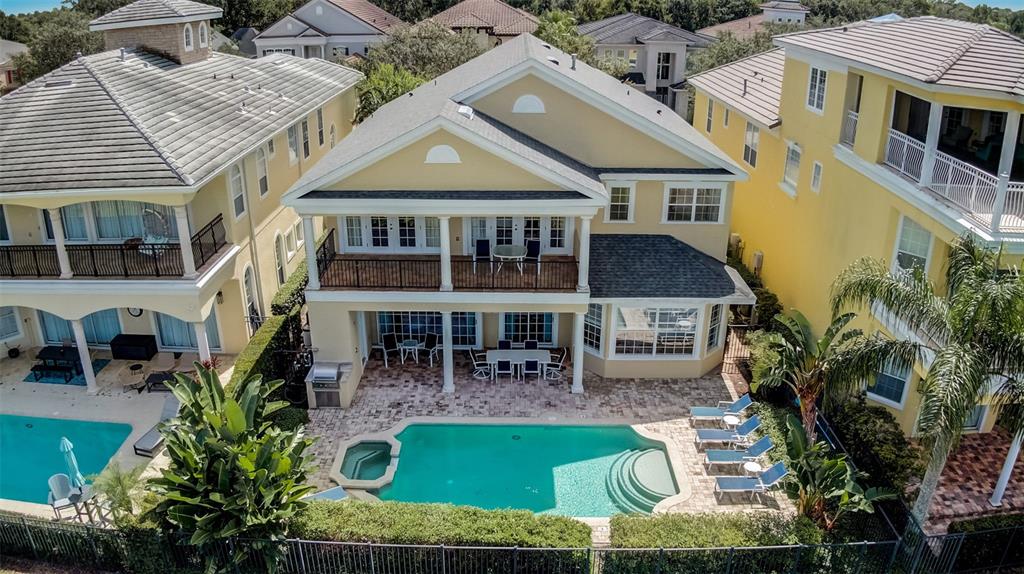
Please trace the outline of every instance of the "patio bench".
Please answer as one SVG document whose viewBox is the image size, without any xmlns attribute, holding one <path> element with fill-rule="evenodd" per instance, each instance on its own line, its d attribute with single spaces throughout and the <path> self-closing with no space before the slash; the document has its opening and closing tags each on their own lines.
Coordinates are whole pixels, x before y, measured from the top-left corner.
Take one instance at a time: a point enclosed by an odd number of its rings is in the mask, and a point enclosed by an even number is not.
<svg viewBox="0 0 1024 574">
<path fill-rule="evenodd" d="M 66 382 L 70 382 L 77 373 L 73 367 L 58 365 L 51 365 L 39 364 L 33 366 L 31 370 L 34 380 L 39 381 L 44 375 L 55 375 L 63 377 Z"/>
</svg>

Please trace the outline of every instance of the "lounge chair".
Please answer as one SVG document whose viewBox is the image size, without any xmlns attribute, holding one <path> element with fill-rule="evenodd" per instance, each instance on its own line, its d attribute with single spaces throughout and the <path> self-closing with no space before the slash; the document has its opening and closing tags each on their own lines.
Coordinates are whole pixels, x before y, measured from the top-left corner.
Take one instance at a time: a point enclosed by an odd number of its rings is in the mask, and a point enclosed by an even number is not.
<svg viewBox="0 0 1024 574">
<path fill-rule="evenodd" d="M 691 420 L 713 420 L 720 421 L 724 416 L 729 415 L 737 416 L 752 405 L 753 401 L 749 394 L 744 394 L 737 400 L 732 402 L 724 401 L 719 401 L 718 407 L 691 407 L 690 412 L 690 416 Z"/>
<path fill-rule="evenodd" d="M 725 493 L 749 493 L 752 501 L 756 497 L 766 493 L 770 489 L 780 483 L 789 471 L 782 462 L 778 462 L 757 477 L 717 477 L 715 491 L 716 500 L 720 500 L 721 495 Z"/>
<path fill-rule="evenodd" d="M 144 435 L 135 442 L 133 448 L 136 455 L 152 458 L 160 449 L 163 445 L 163 436 L 159 431 L 160 424 L 172 419 L 177 416 L 180 406 L 178 399 L 172 394 L 165 400 L 161 416 L 160 421 L 155 425 Z"/>
<path fill-rule="evenodd" d="M 749 442 L 750 435 L 760 427 L 760 421 L 759 416 L 755 415 L 745 421 L 734 430 L 716 429 L 697 429 L 697 433 L 695 441 L 698 446 L 708 443 L 721 443 L 732 444 Z"/>
<path fill-rule="evenodd" d="M 723 450 L 713 449 L 705 451 L 705 464 L 709 469 L 715 464 L 730 465 L 741 464 L 750 461 L 756 461 L 774 446 L 770 437 L 766 435 L 743 450 Z"/>
<path fill-rule="evenodd" d="M 74 518 L 78 518 L 80 511 L 78 505 L 78 501 L 81 495 L 81 490 L 71 487 L 70 477 L 66 474 L 53 474 L 48 480 L 49 491 L 48 496 L 48 502 L 53 510 L 58 521 L 63 519 L 62 510 L 71 509 L 75 512 Z"/>
</svg>

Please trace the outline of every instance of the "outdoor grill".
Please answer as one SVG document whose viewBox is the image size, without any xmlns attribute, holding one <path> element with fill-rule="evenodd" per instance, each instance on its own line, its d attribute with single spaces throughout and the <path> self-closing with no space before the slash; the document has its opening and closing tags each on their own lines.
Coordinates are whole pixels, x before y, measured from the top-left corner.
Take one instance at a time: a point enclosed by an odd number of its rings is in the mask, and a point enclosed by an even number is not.
<svg viewBox="0 0 1024 574">
<path fill-rule="evenodd" d="M 343 368 L 343 364 L 335 362 L 314 362 L 305 380 L 306 384 L 309 408 L 341 407 L 341 378 L 347 370 Z"/>
</svg>

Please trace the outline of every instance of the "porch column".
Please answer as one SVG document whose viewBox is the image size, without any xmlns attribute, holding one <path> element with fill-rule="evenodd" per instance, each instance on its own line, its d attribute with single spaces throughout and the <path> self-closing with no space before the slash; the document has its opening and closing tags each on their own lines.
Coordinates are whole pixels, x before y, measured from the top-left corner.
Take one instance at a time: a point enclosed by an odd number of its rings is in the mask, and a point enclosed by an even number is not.
<svg viewBox="0 0 1024 574">
<path fill-rule="evenodd" d="M 87 391 L 88 395 L 95 395 L 98 391 L 97 384 L 94 371 L 92 366 L 90 354 L 83 324 L 80 319 L 70 320 L 75 340 L 84 377 L 86 381 Z"/>
<path fill-rule="evenodd" d="M 652 92 L 656 91 L 657 83 L 657 68 L 658 48 L 649 44 L 643 47 L 645 54 L 644 74 L 645 84 L 643 88 L 646 92 Z"/>
<path fill-rule="evenodd" d="M 303 233 L 305 238 L 304 245 L 306 262 L 308 270 L 308 278 L 307 289 L 312 290 L 320 290 L 318 262 L 316 256 L 316 239 L 314 229 L 312 216 L 302 216 Z"/>
<path fill-rule="evenodd" d="M 197 343 L 199 357 L 201 362 L 205 362 L 211 360 L 211 353 L 206 328 L 205 322 L 200 321 L 192 323 Z"/>
<path fill-rule="evenodd" d="M 185 206 L 174 206 L 175 218 L 183 264 L 185 278 L 196 278 L 197 274 L 191 240 L 191 236 L 187 216 L 187 210 Z"/>
<path fill-rule="evenodd" d="M 574 314 L 573 350 L 572 376 L 573 375 L 571 390 L 572 394 L 582 394 L 584 391 L 583 383 L 584 339 L 584 321 L 586 313 L 580 312 Z"/>
<path fill-rule="evenodd" d="M 991 231 L 995 232 L 999 230 L 1005 207 L 1005 202 L 1018 138 L 1020 119 L 1020 111 L 1008 111 L 1006 121 L 999 164 L 997 173 L 998 179 L 990 226 Z"/>
<path fill-rule="evenodd" d="M 930 102 L 930 109 L 926 136 L 924 156 L 922 162 L 920 183 L 924 186 L 930 185 L 933 180 L 933 173 L 941 125 L 942 114 L 943 106 L 936 102 Z"/>
<path fill-rule="evenodd" d="M 1021 449 L 1023 435 L 1017 434 L 1013 440 L 1003 466 L 994 491 L 989 500 L 990 505 L 994 507 L 1001 506 L 1003 497 L 1010 478 Z"/>
<path fill-rule="evenodd" d="M 448 311 L 442 313 L 442 328 L 443 332 L 442 341 L 442 352 L 443 386 L 442 391 L 445 393 L 454 393 L 453 354 L 453 341 L 452 312 Z"/>
<path fill-rule="evenodd" d="M 440 247 L 441 251 L 440 255 L 441 267 L 441 291 L 453 291 L 451 264 L 451 256 L 450 233 L 450 216 L 439 217 L 440 235 Z"/>
<path fill-rule="evenodd" d="M 73 274 L 66 249 L 65 238 L 61 216 L 61 212 L 59 208 L 48 208 L 48 213 L 54 238 L 60 270 L 60 278 L 64 279 L 71 278 Z"/>
<path fill-rule="evenodd" d="M 589 274 L 589 252 L 591 216 L 580 216 L 579 246 L 578 279 L 577 291 L 582 292 L 589 292 L 588 278 Z"/>
</svg>

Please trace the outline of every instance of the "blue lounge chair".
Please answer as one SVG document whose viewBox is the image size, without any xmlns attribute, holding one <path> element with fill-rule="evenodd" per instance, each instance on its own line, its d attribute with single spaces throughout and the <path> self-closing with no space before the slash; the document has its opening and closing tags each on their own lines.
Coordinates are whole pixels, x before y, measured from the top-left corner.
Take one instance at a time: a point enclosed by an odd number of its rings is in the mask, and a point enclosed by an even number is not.
<svg viewBox="0 0 1024 574">
<path fill-rule="evenodd" d="M 691 420 L 716 420 L 720 421 L 725 415 L 739 415 L 745 410 L 753 404 L 753 402 L 749 394 L 744 394 L 737 400 L 733 402 L 724 401 L 720 401 L 717 407 L 691 407 L 690 412 Z"/>
<path fill-rule="evenodd" d="M 783 462 L 778 462 L 757 477 L 716 477 L 715 497 L 718 501 L 723 493 L 749 493 L 752 501 L 757 497 L 765 493 L 770 489 L 780 483 L 784 477 L 789 473 Z"/>
<path fill-rule="evenodd" d="M 750 461 L 754 461 L 760 458 L 774 446 L 769 436 L 765 436 L 760 439 L 744 450 L 707 450 L 705 454 L 705 463 L 709 470 L 715 464 L 741 464 Z"/>
<path fill-rule="evenodd" d="M 759 416 L 755 415 L 745 421 L 734 430 L 714 429 L 697 429 L 696 433 L 695 441 L 698 446 L 708 443 L 724 443 L 728 444 L 743 443 L 749 442 L 750 435 L 758 429 L 760 425 L 760 421 Z"/>
</svg>

